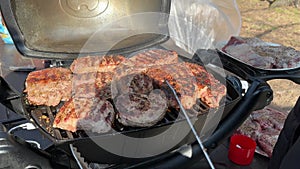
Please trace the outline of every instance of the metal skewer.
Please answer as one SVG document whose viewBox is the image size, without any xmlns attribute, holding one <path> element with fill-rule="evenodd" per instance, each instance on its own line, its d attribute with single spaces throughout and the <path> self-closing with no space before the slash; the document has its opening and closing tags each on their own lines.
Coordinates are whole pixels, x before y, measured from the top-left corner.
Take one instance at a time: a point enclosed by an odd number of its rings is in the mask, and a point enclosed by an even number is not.
<svg viewBox="0 0 300 169">
<path fill-rule="evenodd" d="M 174 89 L 166 79 L 166 82 L 169 87 L 172 91 L 175 97 L 177 102 L 179 105 L 182 112 L 183 112 L 186 119 L 193 133 L 197 140 L 197 141 L 205 156 L 205 157 L 209 164 L 211 169 L 215 169 L 215 168 L 209 156 L 206 151 L 204 146 L 203 146 L 202 142 L 195 129 L 190 119 L 182 105 L 180 100 L 177 95 Z"/>
</svg>

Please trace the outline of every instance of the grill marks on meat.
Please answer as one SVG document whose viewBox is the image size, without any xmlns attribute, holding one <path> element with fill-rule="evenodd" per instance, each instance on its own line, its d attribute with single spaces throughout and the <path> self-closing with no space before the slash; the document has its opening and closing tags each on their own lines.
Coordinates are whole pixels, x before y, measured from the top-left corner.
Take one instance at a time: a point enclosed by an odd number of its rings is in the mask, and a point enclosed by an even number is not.
<svg viewBox="0 0 300 169">
<path fill-rule="evenodd" d="M 73 97 L 77 98 L 82 97 L 87 98 L 91 98 L 98 97 L 102 99 L 110 99 L 111 97 L 111 88 L 110 84 L 112 80 L 113 74 L 112 72 L 93 72 L 89 73 L 79 74 L 74 74 L 73 76 L 72 85 L 72 89 Z"/>
<path fill-rule="evenodd" d="M 151 91 L 149 95 L 135 93 L 131 93 L 123 94 L 117 97 L 116 100 L 116 107 L 119 111 L 118 116 L 118 121 L 124 125 L 126 126 L 141 127 L 147 127 L 155 125 L 158 122 L 164 117 L 167 109 L 167 102 L 165 94 L 160 90 L 156 89 L 152 91 Z"/>
<path fill-rule="evenodd" d="M 165 82 L 165 80 L 168 80 L 179 96 L 180 99 L 183 106 L 187 109 L 191 109 L 192 107 L 195 103 L 198 95 L 198 91 L 195 80 L 191 73 L 191 72 L 188 71 L 183 63 L 176 63 L 178 64 L 174 64 L 164 65 L 156 67 L 150 68 L 146 70 L 146 74 L 153 79 L 154 79 L 155 84 L 161 88 L 165 91 L 169 101 L 170 106 L 174 107 L 178 107 L 176 100 L 169 88 Z"/>
<path fill-rule="evenodd" d="M 61 101 L 67 101 L 71 96 L 72 83 L 71 82 L 72 75 L 70 70 L 65 68 L 50 68 L 42 70 L 36 71 L 29 73 L 25 83 L 26 88 L 24 92 L 28 93 L 27 94 L 27 98 L 30 104 L 35 105 L 41 105 L 54 106 L 58 105 Z"/>
<path fill-rule="evenodd" d="M 196 103 L 196 99 L 199 98 L 208 106 L 212 108 L 218 107 L 221 99 L 226 95 L 226 87 L 217 80 L 202 67 L 196 64 L 190 63 L 184 62 L 186 63 L 180 63 L 161 66 L 147 69 L 146 74 L 150 77 L 154 79 L 155 84 L 166 90 L 166 94 L 169 99 L 169 104 L 174 107 L 178 107 L 175 98 L 168 93 L 172 93 L 168 89 L 167 85 L 165 84 L 165 80 L 168 80 L 179 96 L 181 102 L 186 109 L 191 109 L 194 104 Z"/>
<path fill-rule="evenodd" d="M 92 99 L 88 98 L 72 98 L 62 106 L 62 107 L 56 115 L 53 125 L 54 127 L 74 132 L 78 130 L 85 130 L 100 133 L 105 133 L 111 130 L 111 126 L 113 122 L 115 114 L 113 107 L 110 102 L 96 98 Z"/>
<path fill-rule="evenodd" d="M 113 98 L 115 98 L 115 102 L 117 110 L 119 111 L 118 115 L 118 119 L 120 123 L 126 126 L 144 127 L 151 126 L 155 124 L 163 118 L 166 112 L 168 106 L 166 97 L 164 93 L 160 90 L 156 89 L 154 91 L 153 80 L 145 71 L 148 67 L 156 67 L 159 65 L 166 65 L 178 62 L 178 56 L 176 52 L 157 49 L 159 50 L 150 50 L 143 52 L 139 53 L 127 60 L 122 63 L 120 67 L 116 70 L 117 74 L 114 79 L 112 84 L 113 88 Z"/>
<path fill-rule="evenodd" d="M 222 49 L 223 51 L 240 60 L 250 65 L 258 68 L 267 69 L 275 69 L 294 68 L 300 66 L 300 52 L 290 47 L 269 45 L 260 39 L 254 38 L 231 37 L 229 41 Z"/>
<path fill-rule="evenodd" d="M 60 109 L 58 113 L 56 115 L 55 119 L 53 123 L 53 127 L 55 128 L 59 128 L 74 132 L 77 130 L 77 123 L 79 119 L 78 115 L 75 112 L 75 105 L 74 107 L 73 99 L 71 99 L 65 103 Z"/>
<path fill-rule="evenodd" d="M 171 51 L 159 49 L 155 49 L 151 50 L 148 50 L 144 52 L 141 52 L 133 56 L 124 62 L 123 63 L 124 65 L 136 68 L 139 67 L 147 67 L 161 65 L 177 63 L 178 61 L 178 55 L 175 51 Z"/>
<path fill-rule="evenodd" d="M 178 108 L 176 100 L 166 83 L 165 80 L 169 81 L 176 91 L 183 105 L 187 109 L 192 109 L 198 98 L 210 107 L 217 107 L 221 99 L 226 93 L 225 87 L 221 84 L 201 66 L 190 63 L 178 63 L 178 56 L 176 52 L 161 50 L 150 50 L 137 54 L 130 59 L 126 59 L 121 56 L 110 56 L 98 57 L 90 56 L 76 59 L 72 64 L 70 70 L 61 68 L 53 68 L 44 72 L 36 72 L 27 77 L 27 84 L 34 87 L 25 90 L 27 92 L 39 88 L 43 83 L 47 86 L 42 93 L 48 94 L 42 101 L 38 101 L 41 105 L 56 105 L 61 101 L 67 101 L 60 109 L 55 118 L 54 127 L 74 132 L 78 130 L 85 130 L 100 133 L 104 133 L 109 131 L 115 117 L 114 107 L 109 101 L 114 101 L 115 108 L 118 112 L 117 117 L 118 121 L 125 126 L 146 127 L 154 125 L 164 117 L 168 106 Z M 66 95 L 62 96 L 58 95 L 67 91 Z M 40 82 L 35 86 L 35 82 L 35 81 Z M 56 100 L 55 104 L 51 101 Z"/>
<path fill-rule="evenodd" d="M 199 91 L 198 96 L 205 104 L 212 108 L 215 108 L 219 107 L 219 104 L 221 100 L 226 94 L 227 91 L 225 86 L 222 84 L 209 73 L 205 70 L 205 68 L 199 65 L 192 63 L 185 63 L 185 65 L 193 75 L 193 76 L 196 80 L 196 83 Z"/>
<path fill-rule="evenodd" d="M 118 65 L 125 60 L 125 57 L 124 57 L 120 55 L 114 56 L 115 55 L 112 55 L 108 56 L 92 56 L 82 57 L 75 60 L 73 62 L 70 67 L 71 71 L 74 73 L 81 73 L 100 72 L 113 72 Z"/>
</svg>

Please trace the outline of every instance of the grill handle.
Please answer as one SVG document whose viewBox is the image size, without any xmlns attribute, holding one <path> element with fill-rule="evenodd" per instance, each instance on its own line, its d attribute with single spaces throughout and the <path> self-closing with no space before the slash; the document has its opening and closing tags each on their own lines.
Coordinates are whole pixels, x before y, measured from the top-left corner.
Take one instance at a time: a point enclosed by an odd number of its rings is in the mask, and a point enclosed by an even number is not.
<svg viewBox="0 0 300 169">
<path fill-rule="evenodd" d="M 273 94 L 272 90 L 268 84 L 262 81 L 258 80 L 253 82 L 245 95 L 235 108 L 233 109 L 231 114 L 229 114 L 227 118 L 220 122 L 219 126 L 213 134 L 204 142 L 204 146 L 209 149 L 212 149 L 216 147 L 218 143 L 227 138 L 235 131 L 249 115 L 253 111 L 260 109 L 266 106 L 271 102 L 273 98 Z M 193 164 L 197 162 L 204 157 L 202 150 L 195 141 L 192 145 L 192 151 L 193 153 L 192 158 L 188 158 L 182 155 L 178 152 L 166 154 L 138 164 L 129 167 L 126 169 L 136 169 L 138 168 L 153 169 L 157 168 L 162 169 L 174 168 L 178 169 L 183 168 L 187 168 Z"/>
<path fill-rule="evenodd" d="M 19 114 L 23 115 L 25 114 L 24 111 L 20 93 L 4 80 L 4 78 L 0 76 L 0 103 L 14 112 L 18 113 Z"/>
</svg>

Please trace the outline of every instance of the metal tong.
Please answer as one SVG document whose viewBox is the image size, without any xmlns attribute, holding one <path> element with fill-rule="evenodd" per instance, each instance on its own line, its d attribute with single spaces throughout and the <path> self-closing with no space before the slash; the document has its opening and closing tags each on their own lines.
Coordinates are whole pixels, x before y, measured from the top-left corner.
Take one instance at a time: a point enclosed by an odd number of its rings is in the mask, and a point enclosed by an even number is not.
<svg viewBox="0 0 300 169">
<path fill-rule="evenodd" d="M 166 79 L 165 83 L 166 82 L 168 86 L 171 90 L 175 97 L 177 102 L 180 107 L 180 109 L 183 113 L 193 133 L 196 138 L 198 143 L 204 154 L 206 159 L 208 162 L 211 169 L 215 169 L 215 168 L 209 156 L 206 151 L 204 146 L 203 146 L 202 142 L 195 129 L 187 113 L 182 105 L 180 100 L 177 95 L 175 90 Z"/>
</svg>

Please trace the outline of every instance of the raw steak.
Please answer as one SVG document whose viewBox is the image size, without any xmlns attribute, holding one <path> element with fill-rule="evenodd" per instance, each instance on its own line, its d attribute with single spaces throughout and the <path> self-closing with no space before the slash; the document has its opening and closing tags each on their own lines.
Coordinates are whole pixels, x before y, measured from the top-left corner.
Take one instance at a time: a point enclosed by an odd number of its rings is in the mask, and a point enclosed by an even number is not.
<svg viewBox="0 0 300 169">
<path fill-rule="evenodd" d="M 265 69 L 271 69 L 275 63 L 275 59 L 270 56 L 267 56 L 263 57 L 256 53 L 253 49 L 250 44 L 248 44 L 241 38 L 236 37 L 232 37 L 226 46 L 222 48 L 223 51 L 229 54 L 235 58 L 241 61 L 254 67 Z"/>
<path fill-rule="evenodd" d="M 259 123 L 255 121 L 253 121 L 249 118 L 243 123 L 242 127 L 241 125 L 237 131 L 238 134 L 246 135 L 246 136 L 250 137 L 255 140 L 256 140 L 262 131 L 261 127 Z"/>
<path fill-rule="evenodd" d="M 118 96 L 115 103 L 116 103 L 116 108 L 118 111 L 118 121 L 124 125 L 126 126 L 143 127 L 147 127 L 155 125 L 158 122 L 164 117 L 167 109 L 167 102 L 165 94 L 160 90 L 157 89 L 152 91 L 149 95 L 132 93 L 129 93 Z"/>
<path fill-rule="evenodd" d="M 257 139 L 257 143 L 260 148 L 261 149 L 266 153 L 268 157 L 272 157 L 272 153 L 279 136 L 280 132 L 279 130 L 269 129 L 270 130 L 265 130 L 261 133 L 260 134 Z"/>
<path fill-rule="evenodd" d="M 281 130 L 282 130 L 285 120 L 287 116 L 287 113 L 284 113 L 269 107 L 265 107 L 264 109 L 252 112 L 250 116 L 236 132 L 240 134 L 243 134 L 249 136 L 257 142 L 257 151 L 261 154 L 271 157 L 273 150 L 279 136 Z"/>
<path fill-rule="evenodd" d="M 111 130 L 111 125 L 113 122 L 115 114 L 113 107 L 110 102 L 96 98 L 92 99 L 88 98 L 72 98 L 62 106 L 62 107 L 56 115 L 54 120 L 53 127 L 54 127 L 74 132 L 78 130 L 86 130 L 99 133 L 105 133 Z"/>
<path fill-rule="evenodd" d="M 280 111 L 276 110 L 272 108 L 267 107 L 262 110 L 259 110 L 252 113 L 252 120 L 255 121 L 256 121 L 261 125 L 262 129 L 275 128 L 275 129 L 280 130 L 283 128 L 284 123 L 287 116 L 287 114 Z"/>
<path fill-rule="evenodd" d="M 63 68 L 47 68 L 49 69 L 45 69 L 37 71 L 32 72 L 28 74 L 25 84 L 26 89 L 23 91 L 27 93 L 27 98 L 30 104 L 35 105 L 41 105 L 54 106 L 59 105 L 60 101 L 64 101 L 68 100 L 71 96 L 72 83 L 71 82 L 72 77 L 71 72 L 69 69 Z"/>
<path fill-rule="evenodd" d="M 267 69 L 273 69 L 294 68 L 300 66 L 300 52 L 290 47 L 279 45 L 272 45 L 265 42 L 257 38 L 248 38 L 236 37 L 232 37 L 229 41 L 222 49 L 223 51 L 240 60 L 245 63 L 258 68 Z"/>
</svg>

